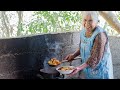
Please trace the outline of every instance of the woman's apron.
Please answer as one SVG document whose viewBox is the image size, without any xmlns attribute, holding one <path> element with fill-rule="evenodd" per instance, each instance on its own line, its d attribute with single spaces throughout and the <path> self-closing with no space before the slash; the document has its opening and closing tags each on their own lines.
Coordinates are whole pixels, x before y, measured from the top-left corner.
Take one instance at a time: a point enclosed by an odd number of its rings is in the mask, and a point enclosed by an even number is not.
<svg viewBox="0 0 120 90">
<path fill-rule="evenodd" d="M 113 70 L 112 59 L 110 49 L 108 40 L 107 39 L 107 44 L 106 44 L 104 53 L 102 58 L 95 68 L 93 69 L 90 67 L 86 67 L 88 68 L 83 69 L 83 73 L 85 74 L 85 78 L 88 79 L 113 79 Z M 87 38 L 85 35 L 86 30 L 82 30 L 80 34 L 80 41 L 81 39 L 80 43 L 81 41 L 80 48 L 80 52 L 82 60 L 82 63 L 85 63 L 87 61 L 90 56 L 92 47 L 93 47 L 94 42 L 95 38 L 99 33 L 104 32 L 105 32 L 107 36 L 107 34 L 102 28 L 98 27 L 97 26 L 93 34 L 90 38 Z M 107 37 L 108 39 L 108 36 Z"/>
</svg>

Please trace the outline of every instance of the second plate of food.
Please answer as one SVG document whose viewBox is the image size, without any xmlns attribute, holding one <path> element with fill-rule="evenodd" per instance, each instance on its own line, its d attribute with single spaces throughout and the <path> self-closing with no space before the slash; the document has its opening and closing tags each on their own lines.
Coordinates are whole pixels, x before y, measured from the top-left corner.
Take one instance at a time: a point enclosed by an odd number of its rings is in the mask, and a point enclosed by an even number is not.
<svg viewBox="0 0 120 90">
<path fill-rule="evenodd" d="M 56 69 L 59 73 L 64 74 L 69 74 L 73 72 L 74 69 L 75 71 L 75 67 L 73 66 L 59 66 L 61 67 L 57 67 Z"/>
</svg>

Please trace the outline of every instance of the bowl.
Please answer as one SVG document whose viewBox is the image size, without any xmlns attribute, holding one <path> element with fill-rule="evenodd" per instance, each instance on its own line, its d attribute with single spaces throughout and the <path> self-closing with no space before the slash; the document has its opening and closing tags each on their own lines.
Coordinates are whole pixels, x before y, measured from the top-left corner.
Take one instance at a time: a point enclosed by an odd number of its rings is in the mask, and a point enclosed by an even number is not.
<svg viewBox="0 0 120 90">
<path fill-rule="evenodd" d="M 75 67 L 73 66 L 59 66 L 61 67 L 57 67 L 56 70 L 61 74 L 68 74 L 72 73 L 75 69 Z"/>
</svg>

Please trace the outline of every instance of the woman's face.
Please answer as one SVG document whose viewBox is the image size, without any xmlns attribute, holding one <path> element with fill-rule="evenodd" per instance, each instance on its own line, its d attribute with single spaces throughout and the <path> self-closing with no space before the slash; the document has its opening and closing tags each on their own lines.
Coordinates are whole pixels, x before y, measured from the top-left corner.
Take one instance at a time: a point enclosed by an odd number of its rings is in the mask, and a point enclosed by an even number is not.
<svg viewBox="0 0 120 90">
<path fill-rule="evenodd" d="M 86 15 L 83 19 L 83 25 L 85 29 L 89 32 L 90 32 L 97 26 L 97 22 L 95 22 L 91 16 L 92 15 Z"/>
</svg>

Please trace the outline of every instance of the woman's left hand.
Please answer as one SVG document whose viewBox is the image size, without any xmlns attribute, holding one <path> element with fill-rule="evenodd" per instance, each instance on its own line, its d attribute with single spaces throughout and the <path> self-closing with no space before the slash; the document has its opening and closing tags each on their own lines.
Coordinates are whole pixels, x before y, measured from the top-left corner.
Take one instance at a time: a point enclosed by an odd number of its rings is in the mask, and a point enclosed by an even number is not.
<svg viewBox="0 0 120 90">
<path fill-rule="evenodd" d="M 78 67 L 76 67 L 76 68 L 73 72 L 66 76 L 68 77 L 68 78 L 73 76 L 74 75 L 78 73 L 79 70 L 80 72 L 80 68 Z"/>
<path fill-rule="evenodd" d="M 83 64 L 77 67 L 76 68 L 73 72 L 68 75 L 68 78 L 76 74 L 77 73 L 79 73 L 77 72 L 87 67 L 88 65 L 85 63 L 83 63 Z"/>
</svg>

